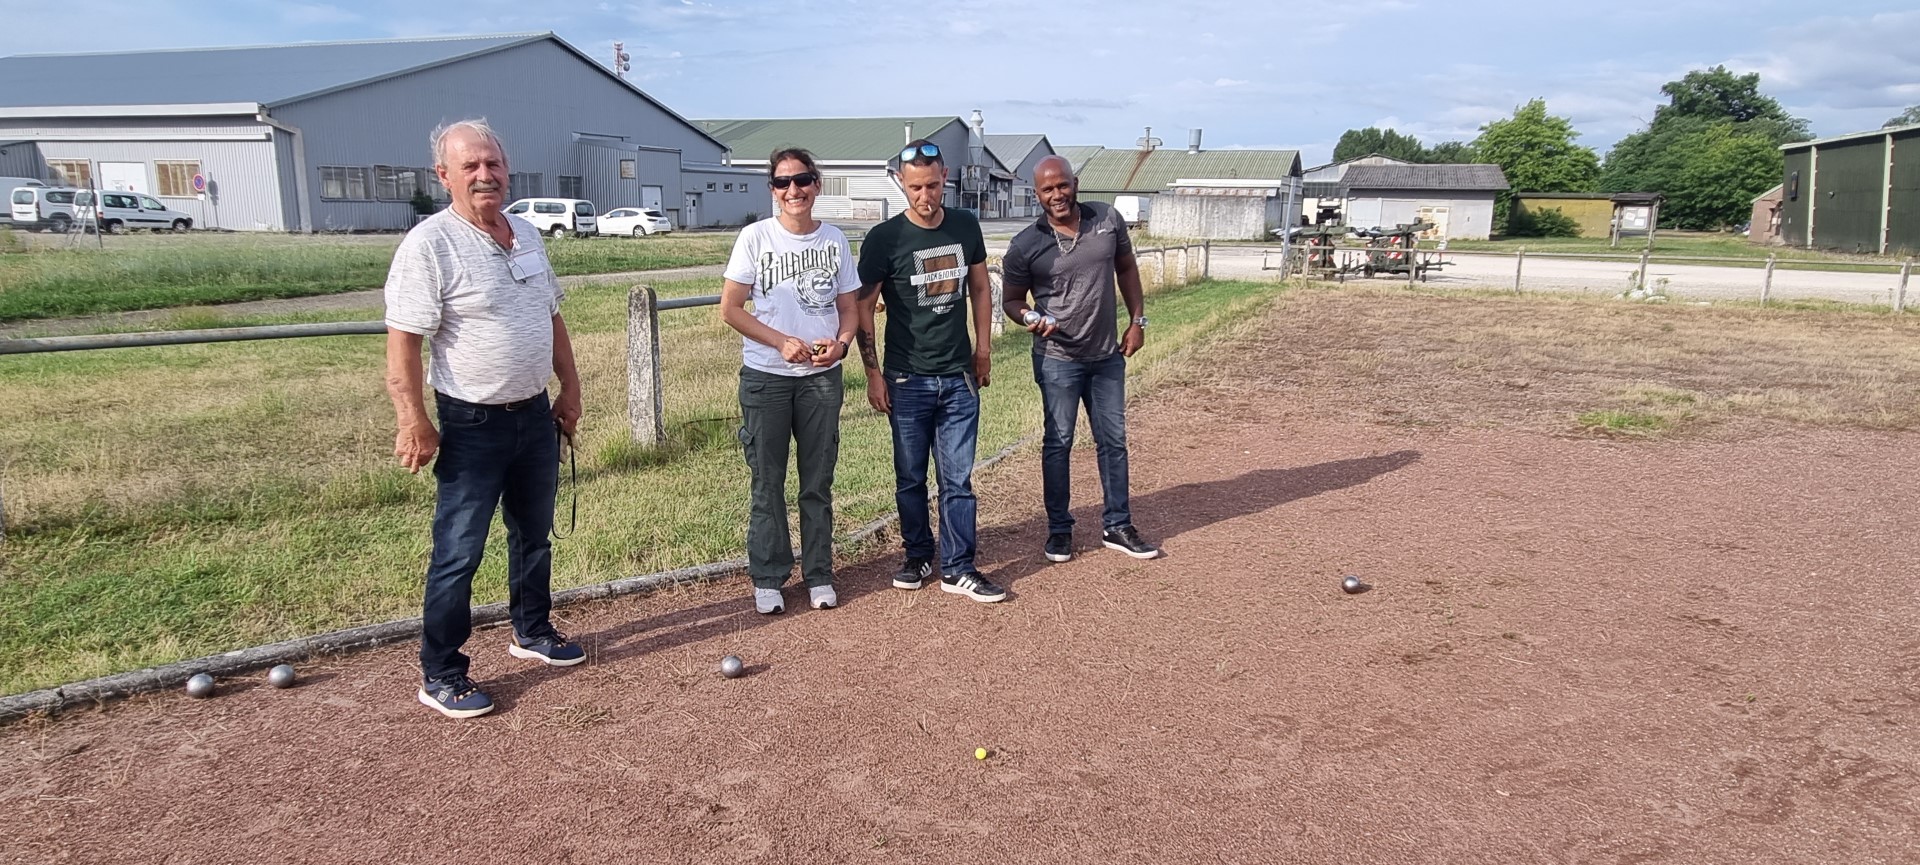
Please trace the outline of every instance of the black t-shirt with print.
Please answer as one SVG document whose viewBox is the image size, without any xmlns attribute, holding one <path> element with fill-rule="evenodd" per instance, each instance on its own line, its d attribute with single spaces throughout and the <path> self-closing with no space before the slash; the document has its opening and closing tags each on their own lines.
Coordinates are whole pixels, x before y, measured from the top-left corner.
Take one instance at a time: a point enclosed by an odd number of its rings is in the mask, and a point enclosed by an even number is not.
<svg viewBox="0 0 1920 865">
<path fill-rule="evenodd" d="M 902 212 L 870 230 L 863 241 L 859 259 L 859 277 L 863 286 L 879 282 L 886 309 L 884 371 L 928 375 L 953 375 L 970 370 L 972 351 L 967 322 L 971 315 L 968 300 L 967 273 L 969 266 L 986 262 L 986 250 L 979 222 L 970 212 L 947 208 L 940 226 L 929 230 L 915 224 Z"/>
</svg>

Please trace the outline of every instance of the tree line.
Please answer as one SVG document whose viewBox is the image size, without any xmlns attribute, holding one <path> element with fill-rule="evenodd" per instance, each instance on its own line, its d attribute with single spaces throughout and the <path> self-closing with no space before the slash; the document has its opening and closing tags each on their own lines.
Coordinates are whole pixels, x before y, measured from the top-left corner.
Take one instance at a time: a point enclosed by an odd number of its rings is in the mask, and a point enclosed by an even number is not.
<svg viewBox="0 0 1920 865">
<path fill-rule="evenodd" d="M 1690 72 L 1660 88 L 1666 103 L 1656 106 L 1649 126 L 1618 141 L 1603 159 L 1593 148 L 1580 146 L 1569 119 L 1549 113 L 1544 99 L 1535 99 L 1516 109 L 1512 116 L 1484 124 L 1472 142 L 1448 141 L 1428 147 L 1413 136 L 1375 127 L 1347 130 L 1334 149 L 1335 162 L 1375 153 L 1414 163 L 1489 163 L 1501 166 L 1512 188 L 1497 199 L 1495 223 L 1508 233 L 1538 230 L 1538 225 L 1509 224 L 1509 200 L 1515 192 L 1654 192 L 1662 194 L 1661 227 L 1713 230 L 1744 223 L 1751 213 L 1751 200 L 1782 181 L 1783 161 L 1780 145 L 1810 139 L 1809 121 L 1790 115 L 1777 101 L 1761 92 L 1758 73 L 1738 75 L 1721 66 Z M 1920 105 L 1888 120 L 1887 127 L 1920 123 Z M 1549 226 L 1556 231 L 1570 230 L 1571 220 Z"/>
</svg>

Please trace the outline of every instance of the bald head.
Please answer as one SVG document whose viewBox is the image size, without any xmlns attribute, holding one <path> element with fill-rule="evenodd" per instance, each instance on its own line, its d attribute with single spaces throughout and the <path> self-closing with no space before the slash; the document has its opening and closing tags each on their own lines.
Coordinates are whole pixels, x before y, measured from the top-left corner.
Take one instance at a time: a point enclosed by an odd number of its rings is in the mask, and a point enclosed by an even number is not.
<svg viewBox="0 0 1920 865">
<path fill-rule="evenodd" d="M 1071 163 L 1065 158 L 1058 155 L 1051 155 L 1044 158 L 1034 167 L 1034 190 L 1045 210 L 1049 220 L 1057 224 L 1066 225 L 1077 219 L 1077 180 L 1073 177 Z"/>
</svg>

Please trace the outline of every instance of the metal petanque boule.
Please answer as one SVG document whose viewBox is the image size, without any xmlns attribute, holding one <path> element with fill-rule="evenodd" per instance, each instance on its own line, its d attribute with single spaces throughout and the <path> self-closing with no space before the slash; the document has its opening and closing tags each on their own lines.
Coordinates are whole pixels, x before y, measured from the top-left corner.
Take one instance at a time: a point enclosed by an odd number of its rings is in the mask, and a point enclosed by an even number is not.
<svg viewBox="0 0 1920 865">
<path fill-rule="evenodd" d="M 720 671 L 723 677 L 731 679 L 740 677 L 744 671 L 744 664 L 738 656 L 728 655 L 721 659 L 720 666 Z"/>
<path fill-rule="evenodd" d="M 197 673 L 188 679 L 186 683 L 186 689 L 189 695 L 198 698 L 204 699 L 212 696 L 215 690 L 215 681 L 212 676 L 206 673 Z"/>
<path fill-rule="evenodd" d="M 1351 594 L 1355 594 L 1363 592 L 1369 587 L 1356 576 L 1348 575 L 1342 580 L 1341 587 L 1344 593 Z"/>
<path fill-rule="evenodd" d="M 281 664 L 272 668 L 268 673 L 267 680 L 270 686 L 277 689 L 291 688 L 296 682 L 296 673 L 293 667 L 287 664 Z"/>
</svg>

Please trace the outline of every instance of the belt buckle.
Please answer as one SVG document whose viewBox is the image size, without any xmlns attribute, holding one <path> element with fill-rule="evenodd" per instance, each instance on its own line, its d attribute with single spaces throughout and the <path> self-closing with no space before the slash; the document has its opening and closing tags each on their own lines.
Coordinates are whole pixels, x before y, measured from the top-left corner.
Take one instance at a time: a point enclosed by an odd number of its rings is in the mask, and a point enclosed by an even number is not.
<svg viewBox="0 0 1920 865">
<path fill-rule="evenodd" d="M 526 408 L 534 400 L 531 398 L 510 402 L 502 405 L 503 410 L 511 412 L 516 411 Z"/>
</svg>

